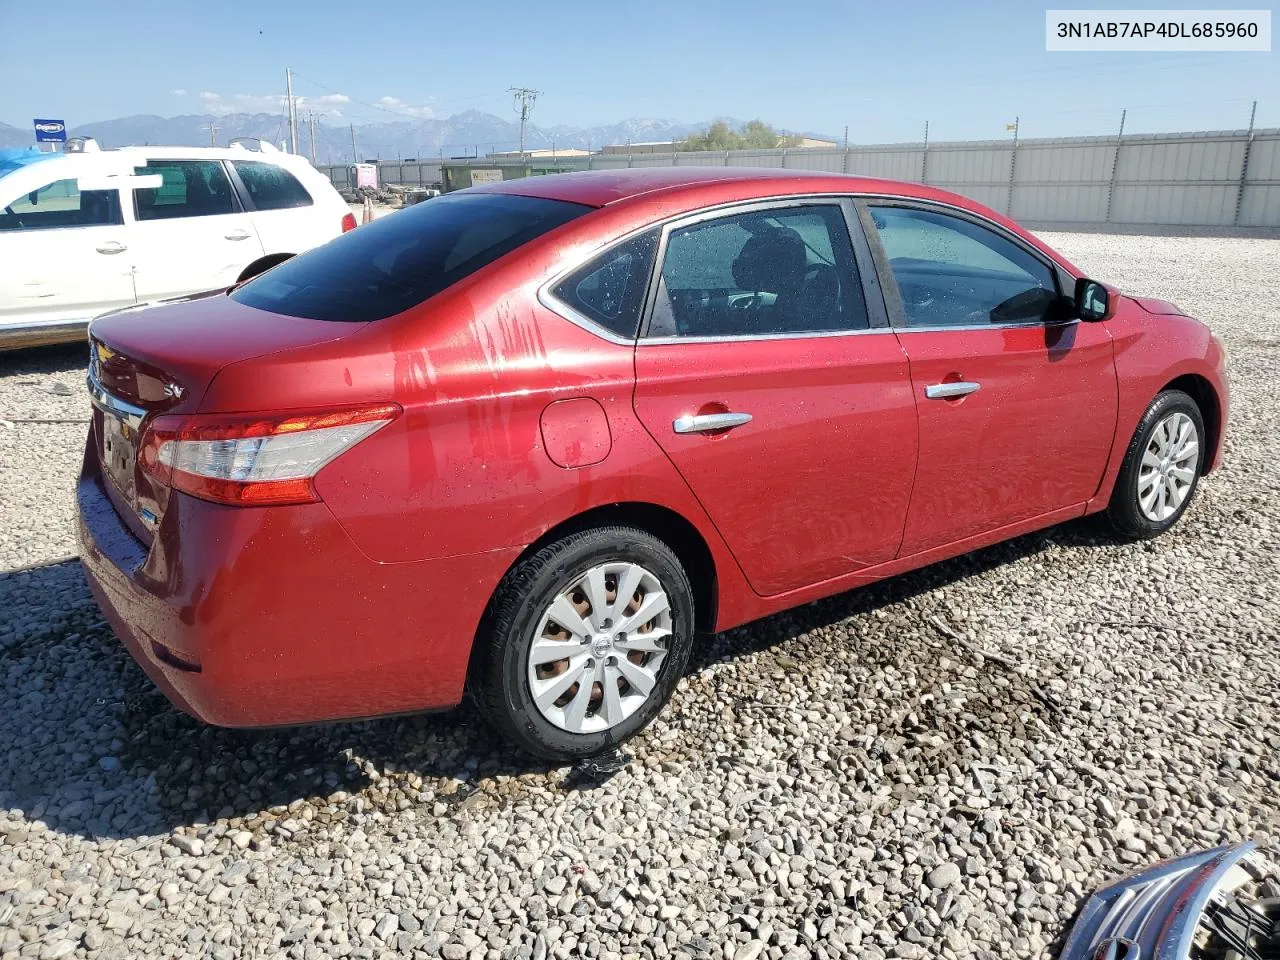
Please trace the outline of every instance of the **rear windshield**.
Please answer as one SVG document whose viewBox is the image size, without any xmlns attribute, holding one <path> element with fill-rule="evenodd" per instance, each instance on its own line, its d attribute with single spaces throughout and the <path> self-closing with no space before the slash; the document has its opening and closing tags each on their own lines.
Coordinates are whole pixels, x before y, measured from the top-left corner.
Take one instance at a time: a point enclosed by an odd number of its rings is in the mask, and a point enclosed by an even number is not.
<svg viewBox="0 0 1280 960">
<path fill-rule="evenodd" d="M 368 322 L 394 315 L 418 304 L 521 245 L 590 211 L 591 207 L 560 201 L 509 195 L 459 193 L 431 199 L 355 229 L 318 248 L 283 263 L 231 293 L 238 303 L 279 314 L 311 319 Z"/>
</svg>

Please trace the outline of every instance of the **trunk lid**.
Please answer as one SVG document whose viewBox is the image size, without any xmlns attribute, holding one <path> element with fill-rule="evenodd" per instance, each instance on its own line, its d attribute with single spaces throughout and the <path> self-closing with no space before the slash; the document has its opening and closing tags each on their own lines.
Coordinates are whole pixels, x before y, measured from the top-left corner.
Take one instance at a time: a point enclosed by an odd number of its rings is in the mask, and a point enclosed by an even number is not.
<svg viewBox="0 0 1280 960">
<path fill-rule="evenodd" d="M 359 330 L 363 325 L 280 316 L 240 304 L 220 293 L 106 314 L 93 322 L 90 332 L 89 388 L 93 402 L 94 438 L 108 496 L 137 537 L 149 545 L 167 505 L 169 491 L 139 468 L 140 442 L 151 419 L 160 414 L 194 413 L 213 379 L 226 365 L 271 353 L 333 341 Z"/>
</svg>

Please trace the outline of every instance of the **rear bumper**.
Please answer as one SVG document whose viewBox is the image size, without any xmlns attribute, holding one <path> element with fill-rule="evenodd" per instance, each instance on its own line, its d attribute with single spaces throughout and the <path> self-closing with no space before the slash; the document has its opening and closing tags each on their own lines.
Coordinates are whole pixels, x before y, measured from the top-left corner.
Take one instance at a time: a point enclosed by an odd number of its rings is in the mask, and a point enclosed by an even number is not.
<svg viewBox="0 0 1280 960">
<path fill-rule="evenodd" d="M 231 727 L 275 726 L 446 708 L 461 700 L 472 641 L 490 594 L 519 551 L 515 549 L 414 563 L 379 564 L 361 554 L 323 503 L 294 507 L 239 508 L 216 505 L 175 493 L 150 547 L 129 530 L 109 500 L 90 440 L 77 490 L 77 531 L 82 562 L 97 603 L 132 656 L 173 703 L 204 722 Z"/>
</svg>

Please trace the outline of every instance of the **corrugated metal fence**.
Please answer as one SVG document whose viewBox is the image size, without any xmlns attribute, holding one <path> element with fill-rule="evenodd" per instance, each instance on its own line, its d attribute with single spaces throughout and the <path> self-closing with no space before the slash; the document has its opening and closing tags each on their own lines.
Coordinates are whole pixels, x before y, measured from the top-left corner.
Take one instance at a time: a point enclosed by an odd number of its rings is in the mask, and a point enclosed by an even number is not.
<svg viewBox="0 0 1280 960">
<path fill-rule="evenodd" d="M 592 156 L 588 158 L 493 160 L 483 157 L 439 163 L 379 163 L 380 182 L 429 185 L 439 183 L 450 168 L 501 169 L 505 178 L 544 172 L 650 166 L 707 165 L 777 167 L 854 174 L 928 183 L 969 197 L 1022 221 L 1045 223 L 1280 227 L 1280 129 L 1107 137 L 894 144 L 850 147 L 846 150 L 771 150 Z M 340 188 L 349 184 L 349 167 L 321 167 Z"/>
</svg>

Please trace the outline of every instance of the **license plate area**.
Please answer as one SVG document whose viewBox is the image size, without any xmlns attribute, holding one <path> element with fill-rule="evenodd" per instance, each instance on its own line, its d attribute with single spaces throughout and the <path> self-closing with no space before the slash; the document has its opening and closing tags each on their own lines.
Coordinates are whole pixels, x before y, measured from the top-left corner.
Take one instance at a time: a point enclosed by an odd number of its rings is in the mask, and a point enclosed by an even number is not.
<svg viewBox="0 0 1280 960">
<path fill-rule="evenodd" d="M 101 413 L 102 419 L 102 439 L 101 464 L 104 472 L 133 510 L 137 510 L 137 497 L 135 473 L 138 439 L 138 430 L 118 414 L 104 409 Z"/>
</svg>

